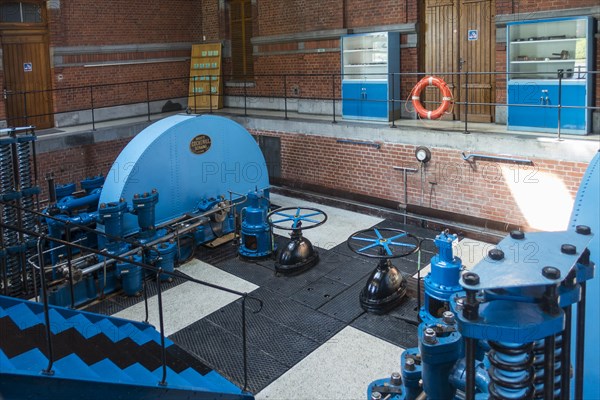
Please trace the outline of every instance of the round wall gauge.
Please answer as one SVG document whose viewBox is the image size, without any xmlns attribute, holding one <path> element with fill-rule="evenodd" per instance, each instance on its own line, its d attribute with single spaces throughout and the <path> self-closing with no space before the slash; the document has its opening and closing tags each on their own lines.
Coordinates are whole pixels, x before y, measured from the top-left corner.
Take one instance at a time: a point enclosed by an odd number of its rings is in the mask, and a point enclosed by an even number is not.
<svg viewBox="0 0 600 400">
<path fill-rule="evenodd" d="M 420 146 L 416 148 L 415 152 L 415 156 L 418 161 L 423 163 L 427 163 L 431 158 L 431 154 L 430 150 L 426 147 L 422 146 Z"/>
</svg>

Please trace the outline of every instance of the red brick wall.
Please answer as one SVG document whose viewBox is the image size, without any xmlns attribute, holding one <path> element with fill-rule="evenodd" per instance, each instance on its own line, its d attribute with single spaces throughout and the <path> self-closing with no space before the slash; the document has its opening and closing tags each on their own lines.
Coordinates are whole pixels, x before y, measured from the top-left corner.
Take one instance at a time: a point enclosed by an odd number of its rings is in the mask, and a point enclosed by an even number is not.
<svg viewBox="0 0 600 400">
<path fill-rule="evenodd" d="M 378 1 L 348 0 L 346 2 L 347 28 L 353 28 L 378 25 L 398 24 L 417 21 L 417 1 L 394 1 L 390 0 Z"/>
<path fill-rule="evenodd" d="M 66 149 L 56 151 L 37 154 L 38 170 L 42 179 L 48 173 L 54 173 L 56 184 L 63 184 L 73 182 L 78 183 L 87 177 L 101 174 L 112 179 L 108 174 L 111 166 L 121 151 L 132 138 L 128 138 L 87 145 L 71 147 Z M 45 194 L 47 190 L 46 183 L 42 180 L 38 183 Z"/>
<path fill-rule="evenodd" d="M 291 0 L 289 1 L 258 1 L 258 30 L 254 36 L 265 36 L 342 28 L 343 18 L 342 1 L 336 0 L 307 1 L 305 0 Z"/>
<path fill-rule="evenodd" d="M 423 206 L 445 211 L 531 228 L 529 216 L 523 214 L 522 196 L 516 195 L 510 189 L 518 188 L 528 190 L 562 190 L 562 184 L 568 193 L 562 193 L 574 198 L 581 179 L 587 167 L 586 163 L 533 159 L 534 166 L 511 165 L 479 161 L 475 171 L 462 159 L 460 151 L 432 148 L 432 161 L 426 167 Z M 281 137 L 281 166 L 282 178 L 290 183 L 314 185 L 403 203 L 404 195 L 401 172 L 391 169 L 395 165 L 419 167 L 414 156 L 415 146 L 398 144 L 382 143 L 380 149 L 358 145 L 337 143 L 335 138 L 281 132 L 253 131 L 254 134 Z M 421 174 L 417 172 L 408 175 L 408 204 L 421 205 Z M 565 204 L 565 212 L 570 213 L 571 205 Z M 430 181 L 436 183 L 432 193 Z"/>
</svg>

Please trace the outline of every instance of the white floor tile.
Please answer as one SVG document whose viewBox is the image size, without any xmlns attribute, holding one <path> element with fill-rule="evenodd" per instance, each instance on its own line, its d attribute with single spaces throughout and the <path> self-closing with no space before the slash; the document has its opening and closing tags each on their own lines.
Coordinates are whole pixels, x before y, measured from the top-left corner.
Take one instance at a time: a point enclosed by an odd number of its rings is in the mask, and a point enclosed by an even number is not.
<svg viewBox="0 0 600 400">
<path fill-rule="evenodd" d="M 334 399 L 355 400 L 366 400 L 367 387 L 372 381 L 389 376 L 393 372 L 399 370 L 399 360 L 403 349 L 351 327 L 347 327 L 317 349 L 254 397 L 258 400 L 286 400 L 290 399 L 299 400 L 330 400 Z"/>
<path fill-rule="evenodd" d="M 162 294 L 165 335 L 170 335 L 236 300 L 239 296 L 191 282 L 186 282 L 168 290 Z M 259 287 L 253 284 L 210 265 L 198 260 L 193 260 L 178 268 L 183 272 L 199 280 L 229 288 L 241 292 L 251 292 Z M 143 320 L 145 315 L 144 301 L 121 311 L 113 316 L 139 321 Z M 149 298 L 149 322 L 158 328 L 159 324 L 157 295 Z"/>
<path fill-rule="evenodd" d="M 379 218 L 341 209 L 275 194 L 271 194 L 271 202 L 282 207 L 307 207 L 316 208 L 324 211 L 328 215 L 328 220 L 322 225 L 316 228 L 303 231 L 303 235 L 309 239 L 312 244 L 324 249 L 328 250 L 346 241 L 351 234 L 359 230 L 366 229 L 384 220 Z M 288 236 L 290 231 L 276 229 L 275 233 L 284 236 Z"/>
</svg>

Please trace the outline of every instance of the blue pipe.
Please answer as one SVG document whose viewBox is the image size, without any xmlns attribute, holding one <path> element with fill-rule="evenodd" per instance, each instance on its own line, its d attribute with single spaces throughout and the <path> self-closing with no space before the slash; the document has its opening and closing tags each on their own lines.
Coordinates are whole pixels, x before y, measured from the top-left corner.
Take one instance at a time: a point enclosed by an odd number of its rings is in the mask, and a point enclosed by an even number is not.
<svg viewBox="0 0 600 400">
<path fill-rule="evenodd" d="M 57 207 L 60 211 L 64 212 L 69 213 L 76 209 L 93 206 L 98 203 L 101 193 L 101 189 L 98 188 L 91 191 L 88 195 L 81 197 L 67 196 L 60 199 L 57 203 Z"/>
</svg>

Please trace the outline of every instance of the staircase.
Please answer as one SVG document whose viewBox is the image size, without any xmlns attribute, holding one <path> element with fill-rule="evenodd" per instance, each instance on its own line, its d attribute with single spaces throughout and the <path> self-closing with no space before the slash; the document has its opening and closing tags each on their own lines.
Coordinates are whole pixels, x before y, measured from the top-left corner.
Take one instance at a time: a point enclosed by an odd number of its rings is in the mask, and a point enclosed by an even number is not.
<svg viewBox="0 0 600 400">
<path fill-rule="evenodd" d="M 9 297 L 0 296 L 0 399 L 60 399 L 79 398 L 105 400 L 110 399 L 229 399 L 252 400 L 253 396 L 244 392 L 210 368 L 165 337 L 167 374 L 165 386 L 159 384 L 163 376 L 160 333 L 150 325 L 112 317 L 58 307 L 50 306 L 50 323 L 54 357 L 53 374 L 42 374 L 48 363 L 46 330 L 42 304 Z"/>
</svg>

